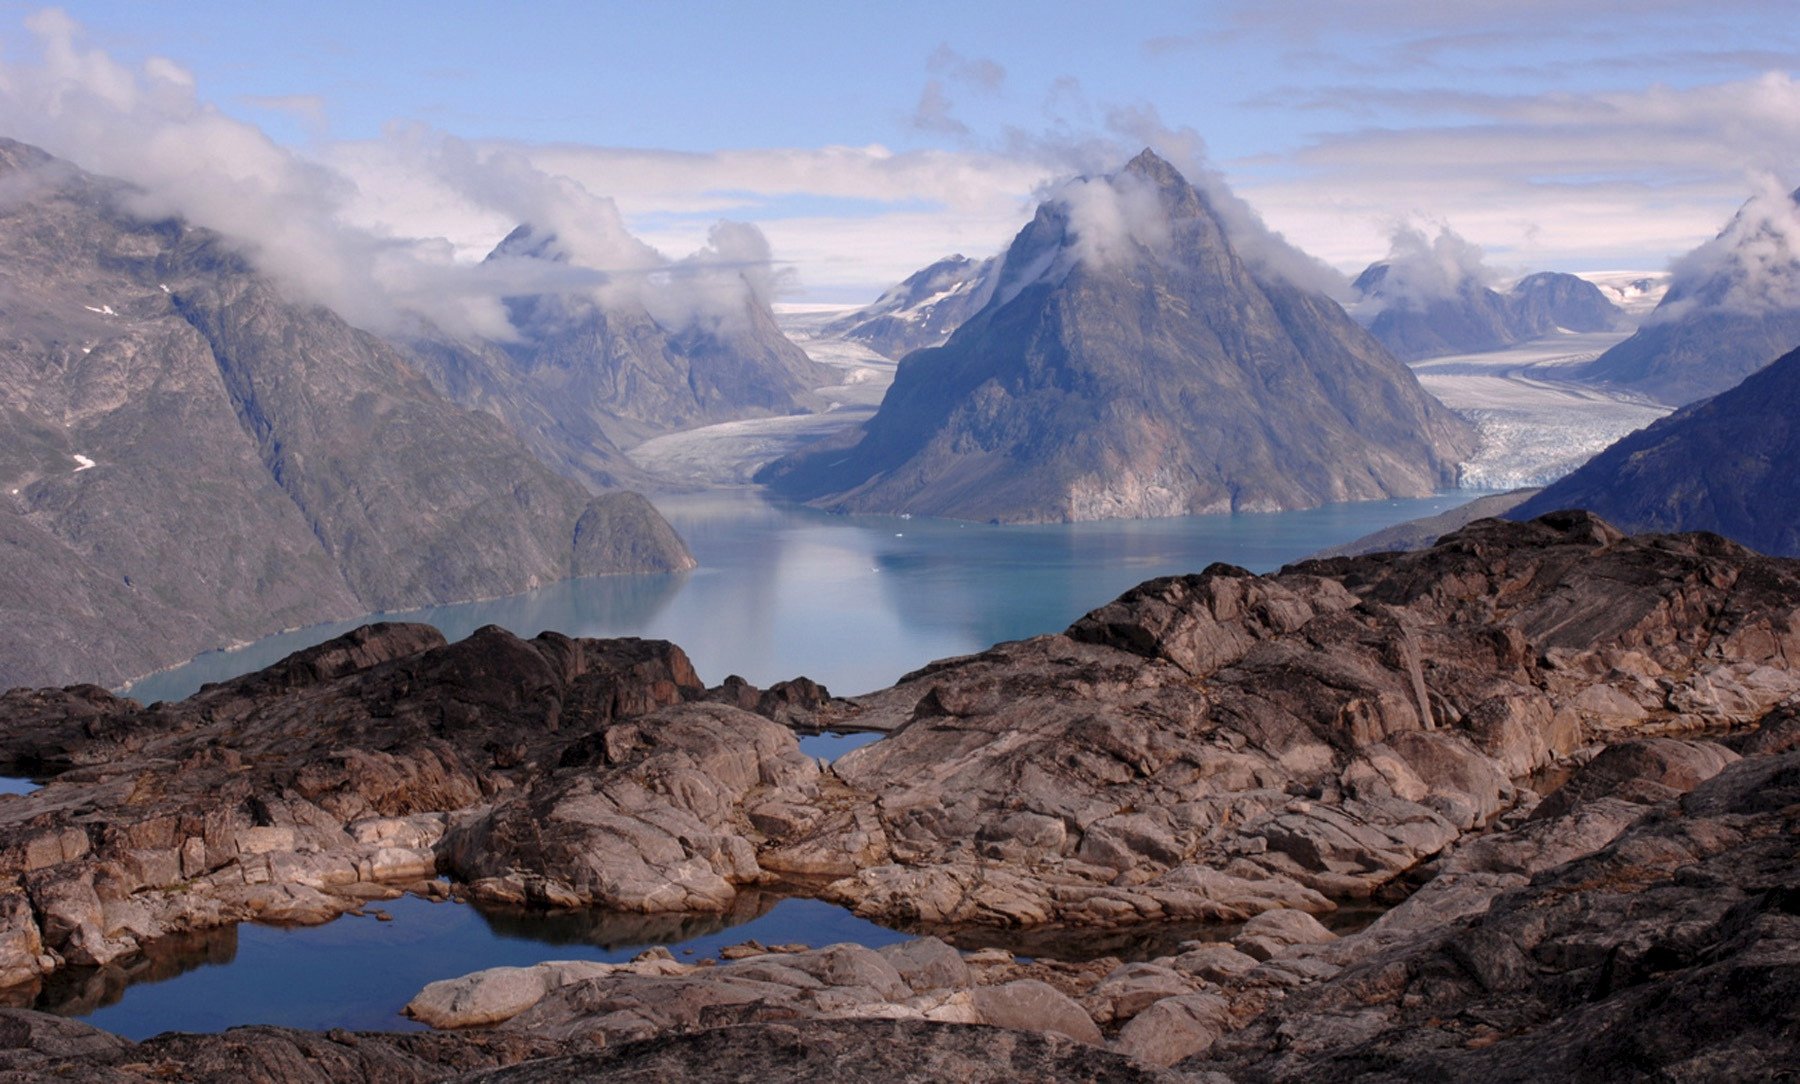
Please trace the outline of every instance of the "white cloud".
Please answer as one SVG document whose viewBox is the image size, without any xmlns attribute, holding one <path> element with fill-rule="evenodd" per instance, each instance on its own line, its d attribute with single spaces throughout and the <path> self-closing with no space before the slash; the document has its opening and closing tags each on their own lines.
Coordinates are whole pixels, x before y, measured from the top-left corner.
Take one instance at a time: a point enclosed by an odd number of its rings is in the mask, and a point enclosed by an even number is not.
<svg viewBox="0 0 1800 1084">
<path fill-rule="evenodd" d="M 1075 179 L 1060 187 L 1053 198 L 1064 207 L 1073 239 L 1072 255 L 1092 267 L 1118 266 L 1130 262 L 1139 247 L 1155 252 L 1166 249 L 1170 241 L 1170 220 L 1156 187 L 1132 173 L 1120 173 L 1111 177 Z"/>
<path fill-rule="evenodd" d="M 41 55 L 32 63 L 0 65 L 0 120 L 10 134 L 146 188 L 145 211 L 182 214 L 234 236 L 265 269 L 367 324 L 404 305 L 495 334 L 505 331 L 494 272 L 462 274 L 522 220 L 556 232 L 569 256 L 624 291 L 655 276 L 693 284 L 735 262 L 711 239 L 720 218 L 755 224 L 771 251 L 746 290 L 798 289 L 838 300 L 864 299 L 951 251 L 982 258 L 1002 250 L 1030 216 L 1033 203 L 1072 175 L 1107 175 L 1145 145 L 1170 159 L 1207 195 L 1247 259 L 1318 289 L 1340 294 L 1344 278 L 1390 247 L 1394 222 L 1451 220 L 1498 262 L 1525 268 L 1655 267 L 1713 234 L 1742 200 L 1754 172 L 1800 179 L 1800 84 L 1784 72 L 1702 86 L 1591 93 L 1483 94 L 1460 88 L 1310 87 L 1268 99 L 1281 109 L 1309 108 L 1322 118 L 1320 133 L 1295 150 L 1227 161 L 1212 160 L 1192 126 L 1165 122 L 1154 108 L 1092 101 L 1073 78 L 1056 79 L 1044 93 L 1041 124 L 954 134 L 955 149 L 892 150 L 883 145 L 729 149 L 706 153 L 457 139 L 416 124 L 397 124 L 376 140 L 319 142 L 303 157 L 207 104 L 189 73 L 167 59 L 129 67 L 82 43 L 78 25 L 54 11 L 31 19 Z M 1321 4 L 1238 5 L 1232 32 L 1270 34 L 1303 11 L 1341 26 L 1421 27 L 1408 47 L 1421 64 L 1492 45 L 1494 23 L 1518 28 L 1517 4 L 1426 6 L 1396 1 L 1341 11 Z M 999 63 L 943 47 L 926 59 L 921 83 L 938 87 L 946 127 L 966 124 L 951 111 L 951 95 L 1025 95 Z M 300 96 L 255 102 L 305 119 L 317 115 L 313 100 Z M 686 252 L 706 252 L 679 274 L 662 275 Z M 905 99 L 894 109 L 895 137 L 906 139 Z M 1607 6 L 1579 6 L 1591 25 Z M 1155 46 L 1165 53 L 1191 44 L 1171 38 Z M 748 236 L 725 230 L 727 249 Z"/>
<path fill-rule="evenodd" d="M 996 61 L 985 57 L 968 57 L 951 48 L 947 43 L 941 43 L 927 60 L 927 69 L 987 93 L 999 92 L 1006 76 L 1005 68 Z"/>
<path fill-rule="evenodd" d="M 1454 299 L 1469 287 L 1488 287 L 1498 275 L 1484 263 L 1483 250 L 1440 222 L 1435 238 L 1413 222 L 1401 222 L 1392 230 L 1389 251 L 1383 262 L 1386 270 L 1362 309 L 1368 316 L 1387 308 L 1424 308 L 1433 302 Z"/>
<path fill-rule="evenodd" d="M 1697 310 L 1718 310 L 1753 315 L 1776 311 L 1800 311 L 1800 204 L 1772 178 L 1763 177 L 1755 193 L 1716 237 L 1674 262 L 1669 293 L 1652 318 L 1658 321 L 1671 320 Z"/>
<path fill-rule="evenodd" d="M 1501 97 L 1424 92 L 1407 95 L 1420 113 L 1449 108 L 1469 117 L 1464 123 L 1361 128 L 1322 135 L 1294 154 L 1225 164 L 1270 222 L 1334 265 L 1354 269 L 1381 248 L 1393 221 L 1416 218 L 1457 221 L 1460 231 L 1509 264 L 1537 267 L 1657 266 L 1716 232 L 1760 174 L 1800 177 L 1800 84 L 1784 72 L 1750 79 L 1683 89 L 1659 86 L 1638 91 Z"/>
<path fill-rule="evenodd" d="M 513 148 L 477 146 L 414 126 L 397 126 L 382 143 L 306 159 L 199 99 L 192 75 L 168 60 L 154 58 L 134 69 L 83 43 L 80 25 L 56 10 L 29 19 L 40 52 L 36 62 L 0 66 L 0 124 L 10 133 L 94 172 L 134 184 L 131 209 L 148 216 L 178 215 L 224 234 L 264 271 L 304 295 L 369 328 L 396 325 L 407 312 L 425 316 L 450 331 L 509 336 L 501 295 L 538 290 L 578 290 L 604 300 L 640 300 L 667 323 L 730 317 L 748 299 L 766 304 L 775 284 L 767 245 L 754 225 L 717 223 L 691 259 L 675 262 L 631 234 L 614 202 L 570 178 L 540 168 Z M 520 222 L 554 236 L 564 262 L 512 261 L 497 267 L 473 263 L 475 232 L 486 232 L 488 245 Z"/>
</svg>

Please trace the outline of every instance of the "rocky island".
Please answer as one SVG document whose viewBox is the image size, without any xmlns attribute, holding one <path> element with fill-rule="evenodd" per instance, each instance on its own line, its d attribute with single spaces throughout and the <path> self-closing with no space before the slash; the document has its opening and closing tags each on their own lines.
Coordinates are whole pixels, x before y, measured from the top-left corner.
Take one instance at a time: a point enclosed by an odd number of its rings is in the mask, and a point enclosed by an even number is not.
<svg viewBox="0 0 1800 1084">
<path fill-rule="evenodd" d="M 809 681 L 706 686 L 674 644 L 482 632 L 452 645 L 426 626 L 370 626 L 174 704 L 141 705 L 92 687 L 14 690 L 0 699 L 0 761 L 47 781 L 36 793 L 0 799 L 0 977 L 23 1005 L 42 977 L 72 966 L 119 967 L 170 934 L 243 921 L 317 922 L 402 890 L 552 909 L 718 912 L 753 885 L 831 900 L 920 937 L 886 948 L 762 949 L 692 964 L 653 951 L 627 964 L 551 963 L 475 974 L 422 989 L 407 1012 L 441 1029 L 421 1036 L 247 1028 L 134 1042 L 26 1008 L 4 1010 L 0 1068 L 101 1079 L 750 1079 L 832 1067 L 874 1078 L 1186 1080 L 1388 1079 L 1760 1079 L 1796 1061 L 1796 810 L 1800 810 L 1800 566 L 1705 534 L 1626 536 L 1587 513 L 1557 513 L 1526 523 L 1479 520 L 1420 552 L 1307 561 L 1261 577 L 1227 566 L 1145 583 L 1061 632 L 930 665 L 871 695 L 839 700 Z M 1138 962 L 957 950 L 986 930 L 1107 931 L 1186 923 L 1197 931 L 1176 949 Z M 799 753 L 795 727 L 874 728 L 887 736 L 828 765 Z M 1353 933 L 1332 916 L 1358 907 L 1381 915 Z"/>
</svg>

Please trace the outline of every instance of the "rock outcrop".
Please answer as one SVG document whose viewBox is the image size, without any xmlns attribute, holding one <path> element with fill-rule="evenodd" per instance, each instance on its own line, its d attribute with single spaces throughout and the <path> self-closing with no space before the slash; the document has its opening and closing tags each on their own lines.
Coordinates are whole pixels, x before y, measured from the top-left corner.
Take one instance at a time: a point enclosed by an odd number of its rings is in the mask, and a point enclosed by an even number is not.
<svg viewBox="0 0 1800 1084">
<path fill-rule="evenodd" d="M 694 963 L 654 950 L 627 964 L 550 963 L 482 972 L 423 989 L 408 1011 L 452 1033 L 407 1037 L 251 1029 L 134 1044 L 29 1012 L 0 1015 L 0 1066 L 25 1071 L 203 1078 L 234 1058 L 275 1079 L 311 1058 L 338 1079 L 429 1079 L 433 1071 L 652 1072 L 740 1041 L 749 1073 L 814 1063 L 810 1043 L 872 1071 L 997 1078 L 1019 1070 L 1227 1079 L 1513 1077 L 1534 1065 L 1571 1080 L 1629 1074 L 1751 1079 L 1795 1058 L 1795 816 L 1800 800 L 1800 566 L 1705 535 L 1627 537 L 1590 515 L 1569 512 L 1523 524 L 1480 520 L 1419 553 L 1308 561 L 1263 578 L 1225 566 L 1144 584 L 1057 634 L 930 665 L 888 689 L 847 703 L 802 680 L 762 692 L 735 680 L 707 689 L 673 644 L 481 632 L 452 645 L 424 626 L 371 626 L 175 704 L 143 707 L 88 686 L 0 696 L 0 759 L 48 779 L 40 791 L 0 801 L 0 981 L 18 991 L 67 964 L 113 967 L 170 933 L 248 920 L 314 922 L 403 889 L 557 908 L 722 912 L 745 886 L 779 884 L 955 940 L 974 927 L 1055 927 L 1067 939 L 1106 929 L 1190 929 L 1192 939 L 1133 960 L 958 951 L 930 936 L 886 947 L 736 948 Z M 800 755 L 790 726 L 851 722 L 890 733 L 828 766 Z M 1366 927 L 1337 921 L 1346 905 L 1383 911 Z M 907 1053 L 865 1047 L 883 1035 L 921 1044 Z"/>
<path fill-rule="evenodd" d="M 913 513 L 1005 522 L 1054 521 L 1301 508 L 1334 501 L 1425 495 L 1454 482 L 1458 463 L 1472 450 L 1472 433 L 1332 301 L 1240 257 L 1213 202 L 1148 150 L 1113 177 L 1084 181 L 1041 208 L 1005 254 L 992 298 L 941 347 L 908 354 L 873 419 L 777 462 L 757 475 L 777 491 L 833 510 Z"/>
<path fill-rule="evenodd" d="M 777 760 L 799 781 L 819 774 L 817 763 L 798 755 L 791 733 L 762 717 L 723 703 L 695 703 L 689 716 L 658 726 L 658 710 L 714 695 L 757 703 L 757 689 L 731 685 L 708 695 L 679 648 L 652 640 L 578 641 L 548 633 L 527 642 L 493 626 L 448 646 L 428 625 L 368 626 L 246 677 L 207 687 L 185 702 L 144 707 L 94 687 L 10 692 L 0 698 L 0 757 L 52 779 L 41 791 L 0 803 L 0 855 L 10 878 L 0 938 L 0 984 L 17 984 L 69 964 L 105 966 L 170 933 L 245 921 L 319 922 L 406 887 L 429 895 L 440 865 L 455 862 L 452 839 L 496 836 L 520 788 L 542 783 L 536 804 L 562 809 L 603 800 L 566 794 L 595 763 L 623 763 L 612 795 L 638 795 L 614 822 L 577 825 L 591 833 L 621 823 L 626 834 L 592 846 L 596 863 L 638 861 L 644 887 L 657 875 L 678 878 L 718 857 L 727 873 L 755 878 L 754 851 L 730 833 L 700 836 L 700 822 L 732 817 L 730 782 L 757 784 Z M 548 838 L 537 837 L 490 857 L 530 869 L 472 886 L 477 895 L 554 904 L 581 902 L 562 893 L 535 891 L 551 871 L 574 877 Z M 698 895 L 664 897 L 661 909 L 709 910 Z M 757 736 L 778 749 L 765 766 L 742 739 Z"/>
<path fill-rule="evenodd" d="M 1622 439 L 1508 514 L 1523 518 L 1562 508 L 1585 507 L 1629 531 L 1711 531 L 1765 553 L 1800 557 L 1800 475 L 1793 468 L 1800 456 L 1800 350 L 1794 350 L 1729 391 L 1692 405 Z"/>
<path fill-rule="evenodd" d="M 129 212 L 130 190 L 15 143 L 0 140 L 0 171 L 10 194 L 0 210 L 0 676 L 0 685 L 81 681 L 116 684 L 211 649 L 285 629 L 367 613 L 520 592 L 571 576 L 690 568 L 692 558 L 653 508 L 618 493 L 599 498 L 544 466 L 491 416 L 464 411 L 435 392 L 394 349 L 321 308 L 291 302 L 216 235 L 172 220 L 150 221 Z"/>
<path fill-rule="evenodd" d="M 1406 939 L 1281 1002 L 1182 1068 L 1220 1071 L 1239 1081 L 1340 1077 L 1389 1080 L 1554 1078 L 1564 1080 L 1774 1080 L 1800 1060 L 1795 996 L 1800 995 L 1796 870 L 1800 870 L 1800 753 L 1734 763 L 1684 797 L 1659 804 L 1593 851 L 1536 873 L 1471 913 Z"/>
<path fill-rule="evenodd" d="M 1572 514 L 1521 525 L 1481 520 L 1420 553 L 1306 562 L 1266 578 L 1225 567 L 1144 584 L 1055 637 L 1042 637 L 929 667 L 862 701 L 861 726 L 892 725 L 890 737 L 840 758 L 833 773 L 879 801 L 879 831 L 893 857 L 828 887 L 830 896 L 885 921 L 1105 925 L 1177 919 L 1237 919 L 1282 906 L 1326 913 L 1338 902 L 1379 897 L 1417 865 L 1518 804 L 1526 778 L 1586 745 L 1631 736 L 1701 732 L 1746 724 L 1800 688 L 1788 661 L 1796 645 L 1795 568 L 1706 535 L 1628 539 L 1591 516 Z"/>
</svg>

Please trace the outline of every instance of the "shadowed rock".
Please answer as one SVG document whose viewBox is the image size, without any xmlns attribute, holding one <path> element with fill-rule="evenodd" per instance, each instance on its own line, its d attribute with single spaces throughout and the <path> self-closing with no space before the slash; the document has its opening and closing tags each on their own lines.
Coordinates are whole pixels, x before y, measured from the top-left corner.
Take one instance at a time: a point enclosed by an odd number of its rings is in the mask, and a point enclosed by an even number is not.
<svg viewBox="0 0 1800 1084">
<path fill-rule="evenodd" d="M 1792 350 L 1729 391 L 1693 405 L 1621 439 L 1574 472 L 1507 514 L 1520 519 L 1564 508 L 1584 507 L 1630 531 L 1712 531 L 1765 553 L 1800 557 L 1800 473 L 1793 469 L 1800 456 L 1800 350 Z"/>
</svg>

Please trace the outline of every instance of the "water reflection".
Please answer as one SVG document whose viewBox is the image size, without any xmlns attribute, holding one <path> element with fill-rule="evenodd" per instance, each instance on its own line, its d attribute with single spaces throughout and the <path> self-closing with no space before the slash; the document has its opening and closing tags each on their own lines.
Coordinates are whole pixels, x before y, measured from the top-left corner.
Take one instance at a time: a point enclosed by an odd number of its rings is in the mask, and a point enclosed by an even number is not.
<svg viewBox="0 0 1800 1084">
<path fill-rule="evenodd" d="M 528 637 L 548 628 L 578 636 L 644 636 L 670 639 L 685 647 L 703 678 L 714 684 L 733 672 L 760 686 L 804 674 L 844 696 L 871 691 L 934 659 L 978 651 L 994 643 L 1057 630 L 1145 578 L 1199 570 L 1218 560 L 1264 571 L 1399 521 L 1429 515 L 1470 499 L 1468 492 L 1421 500 L 1364 502 L 1289 513 L 1009 527 L 884 516 L 836 516 L 770 501 L 746 489 L 662 497 L 656 505 L 689 542 L 702 567 L 691 574 L 592 578 L 561 583 L 529 594 L 387 616 L 432 622 L 454 640 L 490 622 Z M 360 623 L 349 622 L 277 636 L 237 652 L 215 653 L 137 684 L 128 691 L 144 701 L 188 696 L 202 683 L 247 672 Z"/>
<path fill-rule="evenodd" d="M 478 906 L 474 908 L 496 937 L 535 941 L 546 945 L 587 945 L 610 950 L 630 949 L 634 951 L 650 945 L 684 945 L 764 917 L 781 901 L 779 895 L 751 890 L 740 892 L 729 911 L 712 915 L 672 914 L 632 914 L 597 910 L 548 913 L 533 909 Z"/>
<path fill-rule="evenodd" d="M 847 941 L 880 947 L 906 938 L 830 904 L 754 891 L 744 893 L 730 913 L 718 916 L 650 916 L 603 913 L 551 914 L 479 909 L 457 902 L 434 902 L 410 896 L 369 906 L 369 916 L 348 915 L 318 927 L 285 928 L 249 924 L 165 941 L 128 962 L 60 973 L 34 995 L 29 988 L 13 991 L 14 1000 L 48 1011 L 82 1017 L 97 1027 L 138 1040 L 168 1030 L 207 1032 L 256 1023 L 311 1029 L 419 1030 L 398 1012 L 426 984 L 495 966 L 526 966 L 557 958 L 623 962 L 649 946 L 665 944 L 681 959 L 699 960 L 745 940 L 815 946 Z M 374 911 L 387 913 L 392 921 L 377 921 Z"/>
<path fill-rule="evenodd" d="M 15 987 L 0 994 L 9 1005 L 34 1008 L 67 1016 L 87 1016 L 104 1007 L 117 1004 L 131 987 L 154 984 L 173 979 L 202 967 L 231 965 L 238 953 L 238 927 L 230 926 L 208 930 L 177 933 L 154 942 L 142 953 L 123 962 L 97 967 L 67 968 L 48 977 L 36 987 Z"/>
<path fill-rule="evenodd" d="M 801 736 L 798 741 L 800 751 L 809 756 L 822 758 L 828 761 L 834 761 L 844 754 L 880 739 L 884 734 L 877 732 L 847 732 L 827 731 L 817 734 Z"/>
<path fill-rule="evenodd" d="M 595 911 L 550 914 L 407 897 L 369 906 L 369 915 L 348 915 L 318 927 L 286 928 L 248 924 L 164 938 L 142 955 L 100 968 L 67 968 L 39 986 L 7 990 L 5 1003 L 84 1018 L 95 1026 L 138 1040 L 169 1030 L 204 1032 L 257 1023 L 311 1029 L 418 1030 L 398 1010 L 430 982 L 497 966 L 526 966 L 547 960 L 625 961 L 653 945 L 667 945 L 680 960 L 715 958 L 724 947 L 754 939 L 766 945 L 821 946 L 845 941 L 876 947 L 929 933 L 965 950 L 998 946 L 1021 956 L 1080 961 L 1109 956 L 1136 961 L 1175 954 L 1184 940 L 1228 940 L 1238 926 L 1218 923 L 1149 923 L 1126 929 L 1045 928 L 1026 930 L 981 927 L 890 929 L 858 917 L 840 906 L 772 891 L 748 890 L 722 915 L 642 915 Z M 1373 905 L 1325 918 L 1341 934 L 1368 924 L 1383 908 Z"/>
</svg>

